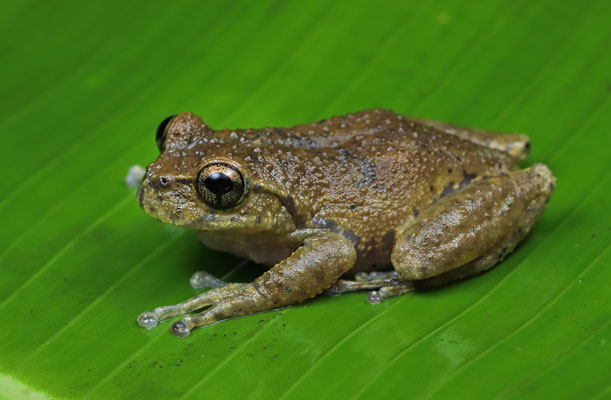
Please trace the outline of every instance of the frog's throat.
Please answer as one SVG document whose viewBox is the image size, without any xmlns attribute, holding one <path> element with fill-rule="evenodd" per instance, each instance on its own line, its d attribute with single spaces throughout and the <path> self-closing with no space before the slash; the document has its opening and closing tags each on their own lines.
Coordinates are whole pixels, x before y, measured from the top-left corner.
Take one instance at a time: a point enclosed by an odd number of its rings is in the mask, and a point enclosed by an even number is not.
<svg viewBox="0 0 611 400">
<path fill-rule="evenodd" d="M 299 229 L 305 228 L 306 224 L 306 216 L 299 214 L 297 206 L 294 199 L 283 186 L 273 181 L 266 180 L 264 181 L 259 181 L 254 184 L 252 190 L 255 192 L 272 194 L 277 198 L 290 215 L 296 228 Z"/>
</svg>

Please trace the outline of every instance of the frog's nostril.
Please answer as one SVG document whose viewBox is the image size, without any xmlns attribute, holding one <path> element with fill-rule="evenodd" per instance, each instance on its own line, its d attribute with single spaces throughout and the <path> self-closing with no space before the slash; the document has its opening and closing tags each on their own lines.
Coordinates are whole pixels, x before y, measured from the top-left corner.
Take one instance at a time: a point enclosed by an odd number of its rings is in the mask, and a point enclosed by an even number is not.
<svg viewBox="0 0 611 400">
<path fill-rule="evenodd" d="M 170 183 L 170 179 L 168 177 L 162 176 L 160 178 L 159 176 L 159 181 L 162 186 L 166 186 Z"/>
</svg>

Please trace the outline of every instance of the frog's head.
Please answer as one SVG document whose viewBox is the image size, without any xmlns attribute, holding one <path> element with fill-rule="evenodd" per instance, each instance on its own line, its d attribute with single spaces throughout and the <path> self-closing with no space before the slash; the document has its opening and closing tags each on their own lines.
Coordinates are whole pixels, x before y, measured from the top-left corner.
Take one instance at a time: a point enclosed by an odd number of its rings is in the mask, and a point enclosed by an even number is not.
<svg viewBox="0 0 611 400">
<path fill-rule="evenodd" d="M 191 113 L 185 113 L 167 118 L 157 128 L 157 144 L 161 153 L 157 160 L 149 165 L 138 193 L 139 205 L 153 217 L 171 224 L 204 231 L 235 230 L 253 232 L 270 232 L 285 233 L 295 230 L 293 205 L 285 189 L 272 180 L 253 174 L 241 158 L 231 154 L 231 146 L 222 140 L 215 140 L 215 132 L 202 122 L 201 118 Z"/>
</svg>

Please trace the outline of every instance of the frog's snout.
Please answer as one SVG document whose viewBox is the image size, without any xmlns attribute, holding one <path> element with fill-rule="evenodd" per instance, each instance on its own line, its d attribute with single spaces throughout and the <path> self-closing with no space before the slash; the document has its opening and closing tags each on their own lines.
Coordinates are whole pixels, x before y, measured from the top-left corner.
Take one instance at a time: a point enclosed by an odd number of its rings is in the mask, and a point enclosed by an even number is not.
<svg viewBox="0 0 611 400">
<path fill-rule="evenodd" d="M 164 175 L 160 176 L 155 175 L 148 173 L 142 181 L 138 189 L 138 200 L 141 208 L 146 209 L 144 206 L 150 202 L 153 196 L 157 195 L 158 198 L 163 191 L 168 189 L 171 185 L 173 180 L 169 177 Z"/>
<path fill-rule="evenodd" d="M 138 202 L 140 208 L 143 208 L 143 202 L 144 190 L 144 186 L 142 182 L 138 188 L 137 194 Z"/>
<path fill-rule="evenodd" d="M 159 175 L 151 173 L 148 173 L 142 182 L 141 187 L 147 186 L 156 192 L 160 192 L 161 191 L 166 190 L 175 183 L 173 177 L 163 174 Z"/>
</svg>

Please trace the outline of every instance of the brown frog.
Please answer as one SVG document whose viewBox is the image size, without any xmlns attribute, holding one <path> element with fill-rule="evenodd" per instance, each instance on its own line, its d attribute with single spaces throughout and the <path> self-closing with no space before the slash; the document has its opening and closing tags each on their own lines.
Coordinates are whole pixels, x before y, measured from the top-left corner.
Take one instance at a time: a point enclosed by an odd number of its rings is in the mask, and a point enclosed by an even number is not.
<svg viewBox="0 0 611 400">
<path fill-rule="evenodd" d="M 499 263 L 523 239 L 540 216 L 554 188 L 555 177 L 543 163 L 519 170 L 517 163 L 528 155 L 530 144 L 525 135 L 495 133 L 425 120 L 411 119 L 386 110 L 374 109 L 289 128 L 237 129 L 213 130 L 194 114 L 185 113 L 165 119 L 156 131 L 160 157 L 149 165 L 137 196 L 144 211 L 164 222 L 193 229 L 205 245 L 273 267 L 251 283 L 222 284 L 199 273 L 191 281 L 197 286 L 219 286 L 184 302 L 141 314 L 138 323 L 150 329 L 162 320 L 179 315 L 185 316 L 170 327 L 175 336 L 186 337 L 193 328 L 238 316 L 279 308 L 305 301 L 326 290 L 332 294 L 369 289 L 368 302 L 373 304 L 415 289 L 435 286 L 481 273 Z M 209 308 L 197 314 L 187 314 L 205 307 Z"/>
</svg>

